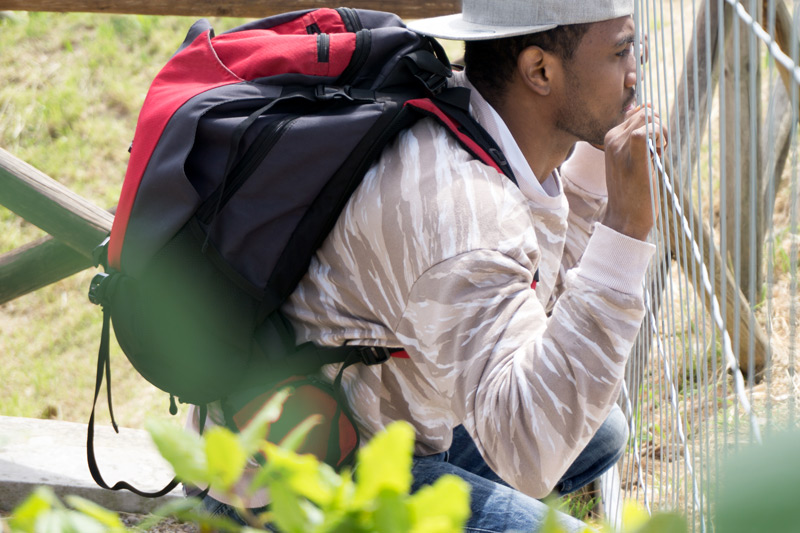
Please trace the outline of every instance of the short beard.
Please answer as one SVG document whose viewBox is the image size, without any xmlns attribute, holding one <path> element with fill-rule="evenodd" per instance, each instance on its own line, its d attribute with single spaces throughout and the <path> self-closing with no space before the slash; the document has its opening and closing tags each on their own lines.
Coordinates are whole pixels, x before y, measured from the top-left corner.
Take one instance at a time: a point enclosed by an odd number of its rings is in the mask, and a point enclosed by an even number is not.
<svg viewBox="0 0 800 533">
<path fill-rule="evenodd" d="M 620 108 L 617 118 L 606 123 L 602 123 L 597 119 L 589 114 L 584 105 L 580 105 L 580 99 L 577 95 L 582 92 L 578 76 L 571 76 L 573 83 L 569 85 L 563 101 L 556 116 L 556 127 L 580 140 L 585 141 L 601 147 L 605 142 L 605 137 L 609 130 L 620 124 L 624 119 L 624 107 L 635 101 L 635 93 L 632 89 L 629 99 Z"/>
<path fill-rule="evenodd" d="M 614 126 L 608 127 L 602 126 L 593 120 L 574 106 L 565 106 L 559 113 L 556 118 L 556 127 L 582 141 L 588 142 L 592 144 L 600 146 L 604 144 L 606 133 Z"/>
<path fill-rule="evenodd" d="M 600 146 L 604 144 L 607 132 L 622 121 L 622 112 L 620 108 L 620 117 L 612 123 L 602 123 L 591 115 L 576 95 L 580 94 L 580 90 L 569 90 L 556 116 L 556 128 L 573 136 L 579 140 Z M 576 85 L 573 89 L 581 89 Z"/>
</svg>

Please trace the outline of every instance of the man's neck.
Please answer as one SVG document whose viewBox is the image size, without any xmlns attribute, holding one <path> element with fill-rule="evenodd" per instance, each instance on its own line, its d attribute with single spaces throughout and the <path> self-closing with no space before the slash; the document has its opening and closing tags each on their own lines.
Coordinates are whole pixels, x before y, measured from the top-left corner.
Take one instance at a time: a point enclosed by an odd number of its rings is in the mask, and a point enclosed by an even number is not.
<svg viewBox="0 0 800 533">
<path fill-rule="evenodd" d="M 506 124 L 539 182 L 543 183 L 552 173 L 568 156 L 576 140 L 555 127 L 555 121 L 550 110 L 540 106 L 538 110 L 536 104 L 529 99 L 515 98 L 511 92 L 502 104 L 496 107 L 498 113 Z"/>
</svg>

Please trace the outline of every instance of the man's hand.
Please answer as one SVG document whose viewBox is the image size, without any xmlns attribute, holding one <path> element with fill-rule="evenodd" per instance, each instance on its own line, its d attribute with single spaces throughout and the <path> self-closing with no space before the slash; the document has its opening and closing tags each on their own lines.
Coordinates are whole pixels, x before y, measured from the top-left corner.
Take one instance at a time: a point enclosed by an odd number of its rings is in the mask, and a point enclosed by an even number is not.
<svg viewBox="0 0 800 533">
<path fill-rule="evenodd" d="M 659 149 L 667 144 L 666 133 L 661 131 L 660 118 L 651 108 L 639 106 L 628 113 L 624 121 L 606 134 L 604 143 L 606 176 L 608 195 L 608 207 L 602 224 L 618 232 L 640 240 L 646 239 L 658 216 L 658 205 L 651 200 L 651 186 L 657 194 L 656 182 L 657 176 L 652 163 L 648 164 L 651 155 L 648 148 L 648 138 L 652 138 L 655 146 Z"/>
</svg>

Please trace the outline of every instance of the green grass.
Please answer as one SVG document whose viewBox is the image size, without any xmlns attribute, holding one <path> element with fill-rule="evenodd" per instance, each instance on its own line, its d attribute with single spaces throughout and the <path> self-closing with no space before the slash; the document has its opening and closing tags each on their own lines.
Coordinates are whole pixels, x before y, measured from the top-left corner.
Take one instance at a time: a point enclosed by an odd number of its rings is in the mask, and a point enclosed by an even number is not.
<svg viewBox="0 0 800 533">
<path fill-rule="evenodd" d="M 138 112 L 152 78 L 179 46 L 194 18 L 77 14 L 5 13 L 0 16 L 0 100 L 0 147 L 29 163 L 97 205 L 106 208 L 116 204 L 122 184 Z M 0 415 L 50 418 L 86 422 L 90 412 L 102 318 L 100 308 L 89 303 L 86 294 L 93 268 L 0 307 L 0 357 L 2 384 L 0 391 Z M 115 413 L 121 426 L 141 427 L 146 415 L 167 415 L 169 397 L 143 380 L 131 367 L 117 346 L 113 346 L 111 356 Z M 45 234 L 0 206 L 0 253 L 11 251 Z M 235 20 L 211 20 L 218 32 L 240 24 Z M 99 411 L 106 413 L 104 396 Z"/>
</svg>

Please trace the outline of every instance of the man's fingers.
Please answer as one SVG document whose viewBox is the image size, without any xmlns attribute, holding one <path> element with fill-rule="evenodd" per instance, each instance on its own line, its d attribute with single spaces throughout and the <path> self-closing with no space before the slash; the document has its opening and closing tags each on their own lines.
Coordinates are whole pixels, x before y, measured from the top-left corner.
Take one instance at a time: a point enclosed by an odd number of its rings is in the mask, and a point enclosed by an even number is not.
<svg viewBox="0 0 800 533">
<path fill-rule="evenodd" d="M 663 129 L 659 119 L 648 122 L 648 135 L 652 140 L 655 148 L 659 155 L 661 154 L 662 150 L 668 146 L 669 142 L 669 136 L 667 131 Z"/>
<path fill-rule="evenodd" d="M 637 151 L 646 149 L 647 138 L 651 138 L 659 150 L 667 144 L 666 132 L 662 129 L 659 113 L 649 104 L 640 104 L 627 112 L 622 123 L 608 132 L 605 139 L 605 146 L 596 148 L 605 150 L 608 146 L 613 146 L 615 150 L 624 149 L 623 146 L 633 141 L 638 145 Z"/>
<path fill-rule="evenodd" d="M 660 123 L 660 114 L 652 108 L 651 104 L 639 104 L 639 105 L 628 111 L 623 122 L 623 125 L 627 124 L 630 128 L 634 129 L 642 124 L 655 121 Z"/>
<path fill-rule="evenodd" d="M 654 143 L 657 148 L 666 147 L 668 143 L 668 135 L 661 126 L 660 115 L 648 107 L 639 105 L 634 111 L 634 114 L 631 115 L 628 120 L 631 133 L 635 131 L 639 134 L 643 134 L 647 137 L 652 138 Z M 642 131 L 636 131 L 642 129 Z"/>
</svg>

